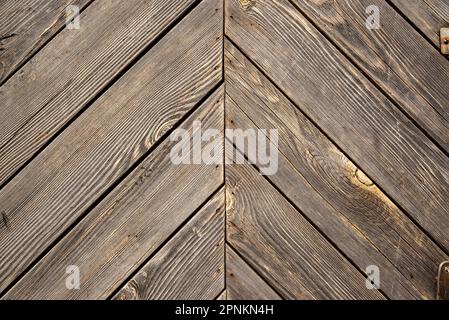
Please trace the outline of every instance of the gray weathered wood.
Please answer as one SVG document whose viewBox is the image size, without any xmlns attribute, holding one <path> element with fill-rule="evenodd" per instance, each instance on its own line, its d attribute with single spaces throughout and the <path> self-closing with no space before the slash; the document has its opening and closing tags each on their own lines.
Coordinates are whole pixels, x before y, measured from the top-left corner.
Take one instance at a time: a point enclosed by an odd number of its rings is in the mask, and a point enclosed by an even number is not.
<svg viewBox="0 0 449 320">
<path fill-rule="evenodd" d="M 75 115 L 93 100 L 97 94 L 135 58 L 192 4 L 194 0 L 167 1 L 163 0 L 150 1 L 144 0 L 117 1 L 112 0 L 96 1 L 81 14 L 79 30 L 65 29 L 61 32 L 6 83 L 0 89 L 0 160 L 0 184 L 10 177 L 25 163 L 59 130 Z M 156 67 L 159 61 L 149 61 Z"/>
<path fill-rule="evenodd" d="M 448 106 L 449 96 L 449 62 L 424 39 L 384 0 L 328 0 L 324 1 L 308 0 L 292 0 L 322 30 L 348 56 L 387 93 L 395 100 L 408 115 L 412 118 L 449 153 L 449 110 Z M 378 6 L 380 13 L 380 22 L 381 26 L 379 30 L 370 30 L 365 26 L 368 15 L 365 9 L 372 5 Z"/>
<path fill-rule="evenodd" d="M 376 290 L 368 290 L 365 285 L 365 277 L 343 256 L 296 210 L 250 165 L 226 165 L 226 184 L 227 240 L 263 278 L 285 298 L 290 299 L 383 299 L 383 295 Z M 227 153 L 233 151 L 226 148 Z"/>
<path fill-rule="evenodd" d="M 227 293 L 225 289 L 216 299 L 217 300 L 227 300 Z"/>
<path fill-rule="evenodd" d="M 77 6 L 81 12 L 92 0 L 33 0 L 11 1 L 0 1 L 0 85 L 35 53 L 59 30 L 65 26 L 66 18 L 66 7 L 70 5 Z"/>
<path fill-rule="evenodd" d="M 443 28 L 440 30 L 440 34 L 441 40 L 440 38 L 441 46 L 441 53 L 445 55 L 449 55 L 449 28 Z"/>
<path fill-rule="evenodd" d="M 351 64 L 286 0 L 277 1 L 259 0 L 246 9 L 240 6 L 237 0 L 226 1 L 226 33 L 296 104 L 305 113 L 370 177 L 398 203 L 441 245 L 449 250 L 449 181 L 449 159 Z"/>
<path fill-rule="evenodd" d="M 390 0 L 394 5 L 428 37 L 428 39 L 438 47 L 440 46 L 439 33 L 440 28 L 449 26 L 449 3 L 445 0 Z"/>
<path fill-rule="evenodd" d="M 449 300 L 449 261 L 448 261 L 441 263 L 441 264 L 439 268 L 437 279 L 438 283 L 437 288 L 437 295 L 436 299 L 439 300 Z"/>
<path fill-rule="evenodd" d="M 5 295 L 5 299 L 104 299 L 114 292 L 123 282 L 134 271 L 199 207 L 223 184 L 223 166 L 209 165 L 174 165 L 170 155 L 172 149 L 178 142 L 167 139 L 141 164 L 81 222 L 61 241 Z M 192 134 L 192 122 L 200 119 L 204 130 L 210 128 L 223 129 L 223 102 L 222 91 L 218 91 L 182 126 Z M 75 265 L 79 267 L 81 279 L 79 290 L 67 290 L 65 283 L 67 276 L 65 270 L 68 265 Z M 217 295 L 224 287 L 219 287 L 213 296 Z M 208 143 L 202 143 L 204 148 Z"/>
<path fill-rule="evenodd" d="M 10 284 L 33 260 L 87 209 L 104 192 L 134 164 L 168 130 L 200 101 L 221 80 L 222 26 L 222 2 L 218 0 L 209 0 L 203 2 L 171 32 L 165 37 L 105 94 L 67 129 L 0 192 L 0 210 L 6 217 L 8 224 L 0 227 L 0 291 Z M 221 88 L 214 97 L 222 95 Z"/>
<path fill-rule="evenodd" d="M 241 259 L 235 251 L 228 246 L 226 246 L 226 261 L 227 259 L 226 268 L 226 279 L 227 300 L 280 300 L 281 298 L 258 274 Z"/>
<path fill-rule="evenodd" d="M 448 257 L 393 204 L 381 191 L 286 98 L 230 43 L 225 42 L 225 61 L 227 100 L 227 128 L 259 129 L 277 128 L 279 132 L 279 149 L 282 154 L 278 173 L 269 177 L 337 246 L 363 271 L 370 265 L 378 265 L 382 273 L 382 289 L 391 299 L 434 298 L 435 286 L 434 276 L 436 267 Z"/>
<path fill-rule="evenodd" d="M 205 299 L 210 300 L 215 298 L 224 288 L 224 206 L 224 188 L 222 188 L 162 249 L 124 286 L 114 298 L 118 300 L 139 300 L 162 299 L 200 300 Z"/>
</svg>

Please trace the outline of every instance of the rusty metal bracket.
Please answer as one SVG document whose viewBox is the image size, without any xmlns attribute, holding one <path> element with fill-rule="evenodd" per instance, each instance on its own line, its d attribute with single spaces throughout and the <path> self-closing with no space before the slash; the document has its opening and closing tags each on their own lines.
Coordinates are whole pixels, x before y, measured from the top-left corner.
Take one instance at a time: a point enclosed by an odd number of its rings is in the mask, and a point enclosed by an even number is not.
<svg viewBox="0 0 449 320">
<path fill-rule="evenodd" d="M 449 261 L 446 261 L 441 264 L 439 268 L 437 283 L 437 300 L 449 300 Z"/>
<path fill-rule="evenodd" d="M 441 50 L 442 54 L 447 55 L 449 55 L 449 28 L 441 28 L 440 32 L 441 46 Z"/>
</svg>

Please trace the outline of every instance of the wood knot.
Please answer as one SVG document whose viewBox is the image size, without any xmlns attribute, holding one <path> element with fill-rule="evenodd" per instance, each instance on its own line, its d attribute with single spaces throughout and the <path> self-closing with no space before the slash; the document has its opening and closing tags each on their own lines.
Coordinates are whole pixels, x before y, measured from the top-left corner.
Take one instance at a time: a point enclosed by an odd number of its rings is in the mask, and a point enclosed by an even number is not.
<svg viewBox="0 0 449 320">
<path fill-rule="evenodd" d="M 240 6 L 242 9 L 247 10 L 254 6 L 255 6 L 256 2 L 256 0 L 239 0 Z"/>
<path fill-rule="evenodd" d="M 363 172 L 359 169 L 357 169 L 355 174 L 359 182 L 369 187 L 374 185 L 374 183 L 366 176 L 364 172 Z"/>
</svg>

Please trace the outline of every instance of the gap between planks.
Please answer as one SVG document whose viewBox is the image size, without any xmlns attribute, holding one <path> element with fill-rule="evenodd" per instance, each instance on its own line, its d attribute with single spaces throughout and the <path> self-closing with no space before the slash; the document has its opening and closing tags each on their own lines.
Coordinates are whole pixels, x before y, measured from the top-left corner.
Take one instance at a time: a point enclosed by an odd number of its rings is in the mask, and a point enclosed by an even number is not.
<svg viewBox="0 0 449 320">
<path fill-rule="evenodd" d="M 232 40 L 229 36 L 225 34 L 225 39 L 229 41 L 232 45 L 236 47 L 245 58 L 250 61 L 255 68 L 264 76 L 268 79 L 273 86 L 292 104 L 326 137 L 331 143 L 337 147 L 337 149 L 359 168 L 361 166 L 348 153 L 344 151 L 336 141 L 330 135 L 326 133 L 320 125 L 306 113 L 302 111 L 302 110 L 278 84 L 274 82 L 272 78 L 256 63 L 251 59 L 245 51 Z M 416 227 L 428 237 L 430 238 L 432 242 L 442 250 L 445 254 L 449 255 L 449 251 L 444 247 L 428 232 L 409 214 L 407 210 L 385 191 L 374 178 L 365 172 L 366 176 L 372 181 L 373 181 L 380 190 L 393 204 L 399 208 Z"/>
<path fill-rule="evenodd" d="M 381 86 L 368 71 L 364 70 L 356 60 L 343 50 L 339 44 L 333 39 L 331 35 L 327 34 L 319 24 L 308 14 L 295 3 L 295 0 L 287 0 L 316 30 L 336 49 L 368 80 L 404 115 L 434 144 L 449 158 L 449 149 L 443 145 L 444 137 L 440 142 L 435 137 L 435 133 L 431 132 L 431 129 L 425 129 L 423 125 L 419 123 L 411 113 L 406 110 L 404 106 L 393 97 L 393 93 L 388 93 L 386 89 Z M 434 111 L 431 103 L 428 104 L 432 107 L 432 111 Z M 396 10 L 393 6 L 392 10 Z M 411 27 L 415 29 L 412 24 Z M 413 88 L 407 88 L 411 90 Z"/>
<path fill-rule="evenodd" d="M 96 207 L 115 189 L 149 156 L 184 122 L 201 107 L 201 105 L 207 101 L 223 84 L 223 80 L 222 80 L 212 88 L 196 105 L 196 106 L 187 113 L 169 130 L 143 155 L 122 175 L 108 188 L 82 213 L 78 219 L 77 219 L 59 236 L 22 272 L 17 276 L 15 280 L 0 293 L 0 300 L 36 265 L 63 239 L 80 223 L 87 217 L 92 210 Z"/>
<path fill-rule="evenodd" d="M 26 156 L 26 161 L 19 160 L 17 167 L 10 170 L 4 177 L 2 176 L 0 180 L 0 191 L 9 183 L 26 167 L 44 150 L 57 138 L 87 110 L 109 90 L 142 58 L 153 48 L 167 35 L 200 4 L 202 0 L 195 0 L 190 6 L 164 28 L 136 55 L 130 59 L 127 64 L 108 80 L 105 85 L 93 94 L 93 97 L 88 100 L 85 104 L 80 106 L 79 110 L 76 110 L 73 116 L 69 117 L 65 123 L 60 124 L 60 127 L 53 132 L 48 139 L 44 140 L 35 150 L 29 151 Z M 33 117 L 27 120 L 28 124 L 39 112 L 37 112 Z M 8 144 L 4 143 L 0 150 Z"/>
</svg>

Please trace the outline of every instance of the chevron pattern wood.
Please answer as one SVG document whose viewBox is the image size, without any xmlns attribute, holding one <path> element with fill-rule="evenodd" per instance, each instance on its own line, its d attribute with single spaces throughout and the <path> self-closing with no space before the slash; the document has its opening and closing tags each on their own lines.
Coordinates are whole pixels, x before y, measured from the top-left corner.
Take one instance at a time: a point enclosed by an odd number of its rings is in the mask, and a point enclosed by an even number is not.
<svg viewBox="0 0 449 320">
<path fill-rule="evenodd" d="M 248 300 L 435 299 L 438 265 L 449 258 L 449 61 L 439 53 L 437 31 L 449 22 L 448 7 L 438 1 L 323 0 L 60 0 L 54 1 L 0 2 L 0 217 L 0 299 L 94 299 L 139 300 L 164 299 Z M 378 27 L 368 26 L 377 9 L 380 14 Z M 70 10 L 80 10 L 80 16 L 70 16 Z"/>
</svg>

